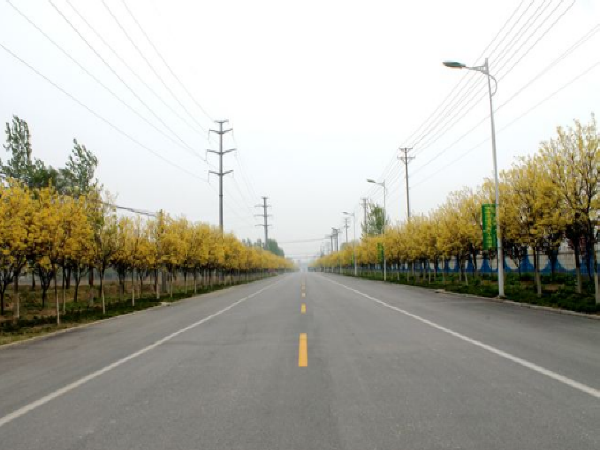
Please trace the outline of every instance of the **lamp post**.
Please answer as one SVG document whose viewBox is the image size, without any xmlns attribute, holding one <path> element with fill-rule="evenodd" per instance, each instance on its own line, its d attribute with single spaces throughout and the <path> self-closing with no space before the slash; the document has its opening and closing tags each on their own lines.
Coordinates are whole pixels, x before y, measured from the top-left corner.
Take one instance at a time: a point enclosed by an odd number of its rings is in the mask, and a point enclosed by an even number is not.
<svg viewBox="0 0 600 450">
<path fill-rule="evenodd" d="M 357 276 L 357 272 L 356 249 L 356 217 L 355 213 L 343 212 L 343 214 L 347 216 L 351 216 L 353 219 L 353 251 L 354 273 L 355 278 Z"/>
<path fill-rule="evenodd" d="M 497 91 L 498 83 L 496 79 L 490 72 L 488 58 L 486 58 L 484 65 L 471 67 L 459 62 L 451 61 L 442 62 L 446 67 L 476 71 L 486 75 L 488 83 L 489 102 L 490 108 L 491 134 L 494 173 L 495 181 L 495 206 L 496 222 L 498 270 L 498 294 L 501 298 L 505 296 L 504 287 L 504 262 L 500 224 L 499 193 L 499 182 L 498 173 L 495 128 L 493 102 L 493 97 Z M 492 92 L 492 79 L 494 82 L 494 89 Z"/>
<path fill-rule="evenodd" d="M 384 195 L 383 219 L 382 230 L 383 237 L 385 241 L 386 218 L 386 200 L 387 192 L 385 180 L 382 182 L 377 182 L 372 179 L 367 179 L 367 182 L 378 185 L 383 187 Z M 387 279 L 387 270 L 386 265 L 385 250 L 384 243 L 382 243 L 383 247 L 383 278 L 385 282 Z"/>
</svg>

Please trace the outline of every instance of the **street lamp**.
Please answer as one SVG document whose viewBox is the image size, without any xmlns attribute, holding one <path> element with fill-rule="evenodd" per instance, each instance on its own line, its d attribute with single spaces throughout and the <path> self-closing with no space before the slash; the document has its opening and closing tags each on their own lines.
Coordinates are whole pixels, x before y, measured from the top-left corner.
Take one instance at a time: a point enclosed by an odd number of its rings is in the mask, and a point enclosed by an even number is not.
<svg viewBox="0 0 600 450">
<path fill-rule="evenodd" d="M 384 193 L 384 199 L 383 216 L 382 233 L 385 239 L 386 217 L 386 200 L 387 192 L 385 180 L 381 183 L 376 181 L 372 179 L 367 179 L 367 182 L 378 185 L 383 187 Z M 385 255 L 385 249 L 384 247 L 383 256 L 383 273 L 384 277 L 383 278 L 385 282 L 387 278 L 386 260 Z"/>
<path fill-rule="evenodd" d="M 501 298 L 505 296 L 504 289 L 504 263 L 499 214 L 500 214 L 499 203 L 499 187 L 497 159 L 495 128 L 493 102 L 493 97 L 497 91 L 498 83 L 495 77 L 490 73 L 488 59 L 486 57 L 484 65 L 471 67 L 459 62 L 453 61 L 449 61 L 443 62 L 444 66 L 457 69 L 465 69 L 480 72 L 487 76 L 488 86 L 490 110 L 492 148 L 495 183 L 495 198 L 496 220 L 498 271 L 498 293 Z M 494 90 L 492 91 L 491 79 L 494 81 Z"/>
<path fill-rule="evenodd" d="M 357 275 L 357 271 L 356 250 L 355 245 L 356 247 L 356 215 L 355 213 L 343 212 L 343 214 L 347 216 L 351 216 L 353 219 L 353 251 L 354 273 L 355 278 Z"/>
</svg>

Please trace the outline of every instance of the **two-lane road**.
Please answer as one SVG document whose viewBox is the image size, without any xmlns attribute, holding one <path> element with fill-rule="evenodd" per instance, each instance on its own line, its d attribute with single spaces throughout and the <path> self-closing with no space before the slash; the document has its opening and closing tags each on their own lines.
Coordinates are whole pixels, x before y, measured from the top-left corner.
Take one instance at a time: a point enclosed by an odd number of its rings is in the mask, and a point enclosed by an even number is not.
<svg viewBox="0 0 600 450">
<path fill-rule="evenodd" d="M 0 449 L 21 450 L 104 449 L 241 449 L 245 450 L 324 449 L 600 449 L 600 321 L 521 308 L 487 301 L 433 293 L 429 291 L 331 275 L 298 273 L 217 292 L 162 308 L 120 318 L 34 342 L 0 349 Z"/>
</svg>

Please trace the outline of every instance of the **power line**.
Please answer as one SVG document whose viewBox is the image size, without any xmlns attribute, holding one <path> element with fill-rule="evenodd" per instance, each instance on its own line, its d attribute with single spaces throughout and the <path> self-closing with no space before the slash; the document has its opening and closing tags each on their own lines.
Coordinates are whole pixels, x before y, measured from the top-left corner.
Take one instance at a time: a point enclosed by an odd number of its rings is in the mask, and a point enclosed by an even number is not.
<svg viewBox="0 0 600 450">
<path fill-rule="evenodd" d="M 404 141 L 409 142 L 419 129 L 425 126 L 425 125 L 443 106 L 447 102 L 452 98 L 456 98 L 469 84 L 473 84 L 477 78 L 474 73 L 467 73 L 446 96 L 433 112 L 420 126 L 415 132 Z M 500 35 L 512 20 L 523 4 L 525 0 L 522 0 L 521 2 L 505 22 L 495 36 L 477 58 L 476 57 L 475 64 L 482 58 L 494 42 L 498 39 Z M 498 48 L 507 38 L 510 34 L 515 26 L 527 12 L 533 3 L 530 3 L 528 7 L 523 11 L 511 29 L 506 33 L 504 37 L 497 42 L 495 48 L 489 53 L 493 54 Z M 439 113 L 438 115 L 442 115 L 448 108 L 451 103 L 450 101 Z M 468 83 L 457 92 L 456 91 L 463 82 Z M 413 148 L 415 146 L 417 139 L 416 138 L 412 143 Z M 427 134 L 426 130 L 421 134 Z"/>
<path fill-rule="evenodd" d="M 502 132 L 527 115 L 531 112 L 575 82 L 600 65 L 600 60 L 590 66 L 585 70 L 553 92 L 542 100 L 538 102 L 497 131 L 497 135 Z M 416 184 L 412 186 L 413 189 L 422 184 L 442 171 L 451 165 L 457 162 L 470 153 L 491 139 L 488 137 L 483 140 L 476 145 L 470 148 L 462 154 L 445 165 L 429 176 L 421 180 Z"/>
<path fill-rule="evenodd" d="M 313 239 L 309 239 L 290 241 L 278 242 L 278 244 L 283 245 L 299 244 L 315 242 L 321 241 L 324 239 L 322 238 L 315 238 Z"/>
<path fill-rule="evenodd" d="M 9 5 L 25 20 L 41 34 L 56 48 L 68 58 L 76 65 L 87 75 L 110 94 L 114 98 L 147 124 L 176 145 L 189 152 L 189 149 L 181 145 L 170 136 L 147 119 L 129 104 L 122 99 L 113 91 L 89 71 L 46 33 L 26 15 L 13 4 L 10 0 L 6 0 Z M 195 153 L 194 156 L 198 156 Z"/>
<path fill-rule="evenodd" d="M 97 118 L 128 139 L 147 151 L 151 153 L 165 162 L 170 165 L 201 181 L 207 182 L 207 180 L 202 178 L 162 156 L 161 154 L 145 145 L 99 114 L 54 82 L 44 75 L 31 65 L 14 53 L 1 43 L 0 42 L 0 47 L 7 53 L 32 71 L 41 78 L 82 107 Z"/>
<path fill-rule="evenodd" d="M 103 5 L 127 39 L 136 50 L 156 77 L 173 98 L 192 120 L 196 122 L 198 126 L 206 132 L 206 128 L 193 116 L 173 92 L 153 66 L 138 46 L 133 40 L 111 9 L 107 4 L 105 0 L 100 0 Z"/>
<path fill-rule="evenodd" d="M 203 158 L 197 154 L 195 150 L 190 146 L 170 127 L 164 121 L 129 85 L 114 69 L 94 47 L 89 42 L 63 13 L 53 2 L 52 0 L 47 0 L 53 8 L 87 46 L 100 60 L 110 71 L 126 88 L 168 131 L 172 133 L 175 138 L 185 147 L 200 158 Z M 6 0 L 6 1 L 10 2 L 10 0 Z"/>
<path fill-rule="evenodd" d="M 537 7 L 525 22 L 521 26 L 509 43 L 495 58 L 500 61 L 507 56 L 514 46 L 519 44 L 519 42 L 528 30 L 529 31 L 537 21 L 552 4 L 552 0 L 546 1 L 542 0 Z M 536 3 L 532 1 L 526 11 Z M 513 27 L 517 25 L 516 22 Z"/>
<path fill-rule="evenodd" d="M 581 38 L 572 45 L 557 58 L 550 63 L 529 81 L 504 102 L 495 109 L 496 113 L 519 95 L 527 88 L 553 68 L 570 54 L 586 42 L 600 30 L 600 24 L 596 24 Z M 432 162 L 437 159 L 443 154 L 454 146 L 477 128 L 489 118 L 489 114 L 488 114 L 449 145 L 444 148 L 430 159 L 422 166 L 421 166 L 413 173 L 417 173 L 428 166 Z"/>
<path fill-rule="evenodd" d="M 121 0 L 121 2 L 137 26 L 160 59 L 167 68 L 173 77 L 188 96 L 204 114 L 211 122 L 215 120 L 206 112 L 206 111 L 189 91 L 172 69 L 165 59 L 159 51 L 143 28 L 138 21 L 135 16 L 127 5 L 124 0 Z"/>
<path fill-rule="evenodd" d="M 99 32 L 95 29 L 78 9 L 72 4 L 71 0 L 65 0 L 66 2 L 80 19 L 94 34 L 112 53 L 129 71 L 134 77 L 148 89 L 148 91 L 184 123 L 192 130 L 198 133 L 199 127 L 191 123 L 170 105 L 165 101 L 163 97 L 156 92 L 129 64 Z M 199 129 L 205 134 L 206 130 Z"/>
<path fill-rule="evenodd" d="M 446 112 L 454 100 L 463 90 L 468 89 L 464 96 L 468 95 L 472 90 L 471 84 L 476 83 L 476 74 L 469 72 L 462 77 L 461 79 L 428 117 L 409 137 L 404 140 L 404 142 L 412 141 L 412 145 L 423 136 L 433 131 L 432 124 L 443 119 L 444 114 L 449 115 L 456 108 L 452 108 L 450 112 Z M 499 39 L 502 33 L 507 27 L 521 8 L 525 0 L 522 0 L 477 59 L 475 63 L 484 55 L 495 41 L 498 40 L 490 55 L 493 55 L 498 49 L 508 38 L 514 28 L 526 14 L 534 2 L 530 2 L 522 12 L 510 29 Z M 387 179 L 390 173 L 395 174 L 397 161 L 395 151 L 394 155 L 382 173 L 381 178 Z M 375 187 L 371 187 L 367 195 L 372 195 L 375 191 Z M 418 137 L 413 139 L 424 127 L 425 129 Z M 467 83 L 464 86 L 460 87 L 463 83 Z"/>
<path fill-rule="evenodd" d="M 514 62 L 506 72 L 502 75 L 498 75 L 497 78 L 501 79 L 511 72 L 514 68 L 546 35 L 570 9 L 574 5 L 575 1 L 573 1 L 566 10 L 561 13 L 554 21 L 537 39 L 518 60 Z M 531 17 L 535 16 L 532 23 L 530 18 L 522 27 L 518 33 L 519 36 L 511 42 L 510 48 L 519 43 L 520 38 L 531 28 L 549 7 L 552 3 L 547 3 L 543 9 L 541 9 L 544 5 L 542 2 Z M 450 129 L 471 111 L 466 110 L 457 118 L 458 113 L 454 115 L 455 119 L 452 123 L 448 122 L 445 129 L 440 129 L 436 135 L 432 136 L 428 143 L 419 149 L 419 153 L 440 139 L 445 133 L 445 131 Z M 556 6 L 548 15 L 519 46 L 510 56 L 507 56 L 508 59 L 517 54 L 521 49 L 554 14 L 563 2 L 561 1 Z M 502 68 L 502 62 L 507 52 L 506 48 L 501 55 L 497 56 L 496 64 Z M 475 103 L 478 103 L 481 99 L 485 97 L 485 91 L 477 98 Z"/>
<path fill-rule="evenodd" d="M 596 34 L 600 31 L 600 24 L 596 24 L 577 41 L 573 44 L 558 57 L 546 66 L 536 75 L 500 105 L 496 109 L 497 112 L 499 110 L 519 95 L 527 88 L 540 78 L 546 74 L 560 63 L 564 59 L 582 45 L 588 41 Z"/>
<path fill-rule="evenodd" d="M 528 55 L 547 34 L 550 30 L 554 29 L 555 25 L 564 17 L 575 4 L 575 0 L 554 20 L 554 21 L 536 40 L 506 71 L 503 75 L 502 73 L 502 69 L 500 70 L 499 79 L 503 79 L 513 70 L 515 66 L 519 64 L 522 59 Z M 514 52 L 513 56 L 517 54 L 526 42 L 525 42 Z M 549 14 L 552 15 L 556 10 L 562 3 L 562 2 Z M 543 23 L 536 29 L 532 35 L 541 27 Z"/>
<path fill-rule="evenodd" d="M 101 204 L 112 207 L 113 208 L 130 212 L 141 215 L 144 215 L 150 217 L 157 217 L 157 213 L 149 211 L 131 207 L 117 205 L 117 204 L 106 202 L 101 202 Z"/>
</svg>

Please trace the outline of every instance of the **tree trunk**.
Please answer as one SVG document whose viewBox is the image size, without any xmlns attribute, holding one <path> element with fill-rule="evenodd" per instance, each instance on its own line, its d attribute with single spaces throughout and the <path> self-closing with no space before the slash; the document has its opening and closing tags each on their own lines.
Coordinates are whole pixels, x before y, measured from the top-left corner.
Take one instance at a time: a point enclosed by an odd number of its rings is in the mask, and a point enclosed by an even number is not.
<svg viewBox="0 0 600 450">
<path fill-rule="evenodd" d="M 16 273 L 14 279 L 13 284 L 14 282 L 13 289 L 13 295 L 14 299 L 13 300 L 14 304 L 13 309 L 13 316 L 16 320 L 20 318 L 20 302 L 19 287 L 19 283 L 18 285 L 19 277 Z"/>
<path fill-rule="evenodd" d="M 80 285 L 81 279 L 81 277 L 76 277 L 75 282 L 74 295 L 73 299 L 74 303 L 77 303 L 78 299 L 78 293 Z"/>
<path fill-rule="evenodd" d="M 139 271 L 138 274 L 138 276 L 140 283 L 139 297 L 141 300 L 143 293 L 143 273 L 142 275 Z"/>
<path fill-rule="evenodd" d="M 579 245 L 575 245 L 574 247 L 574 251 L 576 270 L 576 292 L 579 294 L 583 293 L 582 292 L 582 280 L 581 271 L 580 250 Z"/>
<path fill-rule="evenodd" d="M 71 274 L 72 270 L 71 267 L 67 267 L 63 272 L 63 285 L 66 286 L 66 289 L 70 289 L 71 283 Z M 66 276 L 66 280 L 64 279 Z"/>
<path fill-rule="evenodd" d="M 135 290 L 134 273 L 134 269 L 132 269 L 131 272 L 131 294 L 132 306 L 135 307 Z"/>
<path fill-rule="evenodd" d="M 593 260 L 594 280 L 595 298 L 595 302 L 597 305 L 600 304 L 600 292 L 599 287 L 598 268 L 598 264 L 596 250 L 593 245 L 592 247 L 593 255 Z"/>
<path fill-rule="evenodd" d="M 160 295 L 158 279 L 159 271 L 160 270 L 156 269 L 154 271 L 154 288 L 157 302 L 159 299 L 160 301 Z"/>
<path fill-rule="evenodd" d="M 62 302 L 63 314 L 66 314 L 66 287 L 65 270 L 63 269 L 61 284 L 62 286 Z"/>
<path fill-rule="evenodd" d="M 56 316 L 56 321 L 57 325 L 60 325 L 60 309 L 58 293 L 57 288 L 57 272 L 55 269 L 54 274 L 54 292 L 55 296 Z"/>
<path fill-rule="evenodd" d="M 93 304 L 94 300 L 93 290 L 94 282 L 94 272 L 93 265 L 89 265 L 89 270 L 88 277 L 89 275 L 88 282 L 89 292 L 91 292 L 90 303 Z"/>
<path fill-rule="evenodd" d="M 161 293 L 165 293 L 164 294 L 168 293 L 168 280 L 167 273 L 165 270 L 161 270 Z"/>
<path fill-rule="evenodd" d="M 99 272 L 99 288 L 101 301 L 102 309 L 102 314 L 105 315 L 106 313 L 106 308 L 104 290 L 104 284 L 103 280 L 104 280 L 105 271 L 101 269 Z"/>
<path fill-rule="evenodd" d="M 31 276 L 32 280 L 31 285 L 31 290 L 34 291 L 36 287 L 35 273 L 32 269 Z"/>
<path fill-rule="evenodd" d="M 536 293 L 538 298 L 541 298 L 542 294 L 541 278 L 540 274 L 539 265 L 539 251 L 535 248 L 533 248 L 534 268 L 534 272 L 536 287 Z"/>
</svg>

